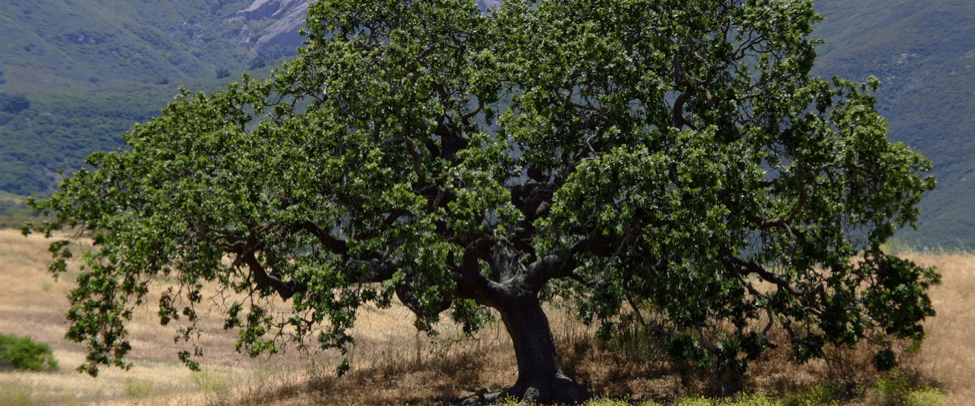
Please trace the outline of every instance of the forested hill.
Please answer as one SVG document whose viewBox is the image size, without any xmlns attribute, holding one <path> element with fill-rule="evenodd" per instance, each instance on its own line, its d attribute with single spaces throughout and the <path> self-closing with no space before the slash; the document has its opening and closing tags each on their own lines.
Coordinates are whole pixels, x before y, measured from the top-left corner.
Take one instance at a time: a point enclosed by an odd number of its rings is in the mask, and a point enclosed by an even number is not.
<svg viewBox="0 0 975 407">
<path fill-rule="evenodd" d="M 57 169 L 77 169 L 89 152 L 119 148 L 118 135 L 159 112 L 183 84 L 192 89 L 215 89 L 247 70 L 266 73 L 275 60 L 292 54 L 302 39 L 296 34 L 307 6 L 307 0 L 0 0 L 0 190 L 25 195 L 50 192 L 58 183 Z M 920 151 L 933 160 L 939 187 L 924 198 L 921 231 L 901 235 L 926 245 L 975 245 L 975 103 L 975 2 L 968 0 L 814 0 L 817 9 L 826 16 L 814 35 L 827 41 L 820 49 L 816 73 L 826 78 L 835 75 L 863 81 L 870 75 L 880 78 L 879 109 L 890 122 L 890 137 Z M 482 7 L 496 5 L 499 0 L 478 0 Z"/>
<path fill-rule="evenodd" d="M 819 50 L 816 72 L 824 77 L 839 76 L 862 81 L 872 74 L 879 79 L 878 109 L 889 122 L 889 139 L 903 142 L 922 153 L 933 161 L 938 187 L 923 198 L 920 231 L 903 233 L 902 237 L 928 245 L 975 246 L 975 0 L 814 0 L 815 7 L 827 18 L 817 26 L 816 35 L 827 42 Z"/>
</svg>

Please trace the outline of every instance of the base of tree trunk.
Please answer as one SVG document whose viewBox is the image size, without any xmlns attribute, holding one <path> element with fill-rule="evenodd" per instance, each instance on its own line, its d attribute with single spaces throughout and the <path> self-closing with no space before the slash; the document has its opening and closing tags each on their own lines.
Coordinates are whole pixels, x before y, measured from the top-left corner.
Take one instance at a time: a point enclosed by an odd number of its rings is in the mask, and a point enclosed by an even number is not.
<svg viewBox="0 0 975 407">
<path fill-rule="evenodd" d="M 486 394 L 469 397 L 463 401 L 461 405 L 479 406 L 492 405 L 502 400 L 512 397 L 523 403 L 538 404 L 556 404 L 575 405 L 580 404 L 590 399 L 592 395 L 584 386 L 573 381 L 567 377 L 561 375 L 541 383 L 517 383 L 510 388 L 498 393 Z"/>
</svg>

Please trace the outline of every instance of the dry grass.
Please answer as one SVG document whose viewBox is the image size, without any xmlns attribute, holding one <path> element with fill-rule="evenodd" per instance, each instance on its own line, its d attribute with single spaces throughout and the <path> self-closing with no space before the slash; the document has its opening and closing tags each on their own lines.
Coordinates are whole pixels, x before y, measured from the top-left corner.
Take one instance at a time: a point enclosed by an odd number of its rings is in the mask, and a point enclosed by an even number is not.
<svg viewBox="0 0 975 407">
<path fill-rule="evenodd" d="M 916 254 L 905 256 L 924 266 L 937 266 L 942 274 L 942 284 L 931 289 L 930 294 L 937 313 L 936 317 L 926 322 L 925 327 L 929 335 L 923 345 L 920 353 L 906 362 L 911 367 L 924 377 L 935 381 L 947 390 L 949 405 L 975 405 L 975 267 L 975 255 L 967 254 L 952 254 L 924 255 Z"/>
<path fill-rule="evenodd" d="M 514 383 L 517 373 L 511 344 L 502 326 L 495 322 L 472 338 L 465 338 L 459 328 L 445 323 L 438 337 L 416 335 L 411 314 L 403 307 L 362 312 L 355 328 L 356 345 L 349 355 L 354 369 L 341 378 L 333 373 L 341 358 L 333 353 L 304 353 L 293 350 L 269 359 L 252 360 L 233 351 L 235 333 L 223 331 L 217 315 L 203 317 L 205 356 L 201 361 L 205 372 L 191 373 L 175 359 L 174 327 L 159 327 L 154 306 L 139 310 L 129 327 L 134 349 L 129 358 L 136 364 L 132 370 L 104 369 L 96 379 L 72 371 L 84 360 L 84 347 L 62 339 L 67 325 L 62 315 L 69 306 L 64 294 L 70 289 L 77 270 L 56 283 L 47 271 L 47 241 L 37 235 L 25 238 L 13 230 L 0 230 L 0 277 L 5 283 L 0 289 L 0 332 L 30 337 L 53 346 L 61 371 L 54 373 L 0 372 L 0 404 L 196 405 L 201 404 L 353 404 L 360 405 L 453 404 L 474 394 L 497 392 Z M 854 399 L 822 399 L 816 391 L 829 393 L 830 371 L 822 361 L 800 366 L 789 363 L 786 352 L 772 353 L 755 364 L 744 379 L 702 376 L 683 382 L 677 370 L 651 349 L 623 352 L 594 340 L 594 332 L 557 307 L 548 308 L 565 372 L 594 391 L 617 402 L 649 402 L 669 404 L 694 401 L 697 394 L 728 397 L 741 387 L 778 397 L 778 403 L 820 402 L 861 403 L 889 402 L 875 386 L 856 389 Z M 934 385 L 947 391 L 949 404 L 975 403 L 975 346 L 970 326 L 975 326 L 975 255 L 919 255 L 906 256 L 924 265 L 938 265 L 945 283 L 931 291 L 939 315 L 925 323 L 930 334 L 920 353 L 902 358 L 903 373 L 913 382 Z M 874 373 L 864 350 L 848 350 L 845 355 L 861 382 L 868 383 L 887 376 Z M 724 405 L 738 399 L 718 399 Z M 806 393 L 796 389 L 815 389 Z"/>
</svg>

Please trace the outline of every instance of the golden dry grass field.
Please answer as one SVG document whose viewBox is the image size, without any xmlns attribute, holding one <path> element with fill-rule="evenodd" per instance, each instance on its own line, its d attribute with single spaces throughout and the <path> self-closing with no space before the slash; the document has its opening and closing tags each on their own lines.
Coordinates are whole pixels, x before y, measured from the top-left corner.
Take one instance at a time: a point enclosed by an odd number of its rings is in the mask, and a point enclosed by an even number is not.
<svg viewBox="0 0 975 407">
<path fill-rule="evenodd" d="M 356 345 L 351 354 L 353 371 L 340 378 L 333 373 L 341 357 L 334 353 L 287 350 L 284 354 L 254 360 L 234 352 L 235 333 L 221 330 L 218 294 L 209 292 L 214 315 L 202 318 L 204 357 L 200 360 L 204 371 L 192 373 L 176 360 L 175 327 L 160 327 L 153 305 L 139 309 L 128 327 L 133 349 L 129 356 L 135 367 L 128 371 L 104 367 L 96 379 L 73 371 L 84 359 L 84 346 L 63 340 L 67 324 L 63 317 L 68 305 L 65 295 L 71 289 L 80 261 L 69 265 L 69 274 L 56 282 L 46 270 L 48 241 L 36 235 L 24 238 L 17 230 L 0 230 L 0 333 L 26 336 L 51 345 L 60 368 L 53 372 L 0 372 L 0 404 L 188 405 L 211 404 L 358 405 L 451 404 L 478 393 L 499 391 L 516 380 L 516 364 L 509 340 L 501 325 L 494 323 L 474 337 L 465 339 L 457 327 L 445 325 L 436 338 L 416 334 L 410 312 L 401 306 L 386 310 L 371 309 L 361 314 L 356 326 Z M 925 323 L 929 334 L 920 352 L 902 358 L 902 373 L 895 378 L 864 369 L 863 383 L 894 383 L 899 378 L 941 389 L 951 405 L 975 405 L 975 254 L 911 254 L 907 257 L 925 265 L 937 265 L 943 275 L 943 284 L 930 291 L 939 315 Z M 720 377 L 683 383 L 673 366 L 650 353 L 628 352 L 596 342 L 592 331 L 558 308 L 548 309 L 566 372 L 612 403 L 714 403 L 693 394 L 712 394 L 723 386 Z M 744 403 L 883 404 L 903 401 L 886 398 L 883 385 L 868 385 L 858 390 L 856 397 L 837 400 L 819 397 L 816 392 L 828 388 L 827 368 L 821 362 L 797 366 L 787 361 L 787 355 L 774 353 L 753 365 L 742 386 L 751 392 L 777 398 L 750 398 Z M 733 398 L 717 399 L 722 404 L 736 402 Z M 857 360 L 856 351 L 849 351 L 851 359 Z M 946 401 L 940 396 L 933 403 Z"/>
</svg>

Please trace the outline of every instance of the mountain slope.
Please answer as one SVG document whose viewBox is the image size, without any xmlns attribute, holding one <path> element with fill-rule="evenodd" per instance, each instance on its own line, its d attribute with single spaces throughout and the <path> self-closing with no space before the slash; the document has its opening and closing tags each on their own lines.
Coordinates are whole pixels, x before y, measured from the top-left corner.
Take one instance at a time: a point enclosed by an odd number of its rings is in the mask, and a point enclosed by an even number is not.
<svg viewBox="0 0 975 407">
<path fill-rule="evenodd" d="M 236 69 L 244 67 L 260 53 L 268 60 L 292 54 L 301 41 L 296 32 L 303 19 L 307 1 L 287 0 L 83 0 L 6 0 L 0 3 L 0 30 L 5 38 L 0 43 L 0 67 L 7 82 L 2 89 L 14 93 L 34 93 L 78 88 L 79 84 L 127 81 L 150 82 L 179 81 L 213 75 L 219 69 Z M 268 13 L 245 12 L 256 3 L 262 3 Z"/>
<path fill-rule="evenodd" d="M 889 122 L 889 136 L 891 140 L 904 142 L 933 161 L 938 187 L 923 198 L 920 230 L 903 233 L 903 237 L 925 245 L 941 244 L 975 247 L 975 113 L 975 2 L 968 0 L 860 0 L 853 2 L 838 0 L 815 0 L 816 9 L 827 18 L 817 27 L 815 35 L 827 41 L 820 49 L 815 72 L 825 77 L 835 75 L 863 82 L 871 74 L 882 82 L 876 94 L 879 110 Z"/>
</svg>

